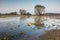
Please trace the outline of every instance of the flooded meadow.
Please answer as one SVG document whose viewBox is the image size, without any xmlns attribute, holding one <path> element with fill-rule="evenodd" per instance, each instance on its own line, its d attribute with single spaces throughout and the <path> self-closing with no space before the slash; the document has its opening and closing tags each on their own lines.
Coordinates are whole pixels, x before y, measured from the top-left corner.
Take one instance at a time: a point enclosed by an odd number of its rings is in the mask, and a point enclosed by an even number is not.
<svg viewBox="0 0 60 40">
<path fill-rule="evenodd" d="M 47 17 L 35 16 L 19 16 L 17 17 L 10 17 L 6 18 L 8 17 L 4 18 L 0 18 L 0 40 L 44 40 L 43 37 L 42 38 L 43 39 L 38 39 L 40 38 L 42 37 L 41 36 L 45 35 L 46 36 L 45 34 L 49 31 L 54 30 L 59 30 L 60 28 L 60 19 L 56 19 Z"/>
</svg>

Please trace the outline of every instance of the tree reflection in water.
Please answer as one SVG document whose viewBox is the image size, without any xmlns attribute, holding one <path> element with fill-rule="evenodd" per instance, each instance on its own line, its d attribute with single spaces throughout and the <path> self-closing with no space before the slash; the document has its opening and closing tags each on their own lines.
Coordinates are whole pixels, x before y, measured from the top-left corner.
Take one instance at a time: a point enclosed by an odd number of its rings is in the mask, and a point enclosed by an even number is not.
<svg viewBox="0 0 60 40">
<path fill-rule="evenodd" d="M 42 19 L 44 19 L 40 16 L 37 16 L 35 17 L 35 21 L 34 25 L 38 27 L 44 27 L 44 23 Z"/>
</svg>

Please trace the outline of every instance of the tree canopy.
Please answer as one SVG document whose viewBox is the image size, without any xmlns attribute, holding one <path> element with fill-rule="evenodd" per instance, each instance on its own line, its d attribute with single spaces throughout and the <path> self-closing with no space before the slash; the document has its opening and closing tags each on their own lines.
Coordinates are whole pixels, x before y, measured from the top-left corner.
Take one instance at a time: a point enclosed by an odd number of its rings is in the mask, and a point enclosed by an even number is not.
<svg viewBox="0 0 60 40">
<path fill-rule="evenodd" d="M 45 7 L 41 5 L 36 5 L 35 8 L 40 7 L 45 9 Z"/>
<path fill-rule="evenodd" d="M 37 15 L 43 14 L 45 10 L 45 6 L 39 5 L 37 5 L 34 7 L 35 9 L 36 16 Z"/>
</svg>

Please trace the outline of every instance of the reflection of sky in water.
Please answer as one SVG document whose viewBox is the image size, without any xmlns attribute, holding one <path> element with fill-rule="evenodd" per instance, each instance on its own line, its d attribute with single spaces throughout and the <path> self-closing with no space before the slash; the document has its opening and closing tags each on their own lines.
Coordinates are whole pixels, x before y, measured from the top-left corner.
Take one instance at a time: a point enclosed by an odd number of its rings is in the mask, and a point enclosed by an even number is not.
<svg viewBox="0 0 60 40">
<path fill-rule="evenodd" d="M 45 22 L 44 20 L 45 27 L 44 27 L 41 29 L 42 28 L 38 29 L 37 26 L 33 25 L 31 25 L 27 26 L 28 23 L 35 23 L 35 19 L 31 17 L 27 18 L 29 17 L 22 17 L 24 18 L 20 17 L 13 17 L 11 18 L 0 18 L 0 36 L 1 34 L 4 35 L 1 33 L 6 32 L 8 34 L 6 35 L 12 34 L 16 37 L 18 37 L 18 32 L 24 32 L 24 34 L 34 36 L 32 37 L 37 37 L 43 34 L 48 30 L 55 29 L 59 29 L 60 27 L 60 21 L 56 19 L 57 20 L 51 19 L 48 18 Z M 37 20 L 38 20 L 38 19 L 37 18 Z M 24 35 L 23 34 L 23 36 L 24 36 Z"/>
</svg>

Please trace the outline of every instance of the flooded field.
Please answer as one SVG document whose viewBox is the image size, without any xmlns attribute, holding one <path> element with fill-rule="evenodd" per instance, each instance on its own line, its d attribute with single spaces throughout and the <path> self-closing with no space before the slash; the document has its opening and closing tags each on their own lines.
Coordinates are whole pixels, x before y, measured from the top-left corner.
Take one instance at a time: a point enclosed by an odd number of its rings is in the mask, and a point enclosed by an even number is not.
<svg viewBox="0 0 60 40">
<path fill-rule="evenodd" d="M 60 28 L 60 19 L 56 19 L 54 18 L 55 19 L 47 17 L 33 16 L 19 16 L 17 17 L 12 17 L 4 18 L 0 18 L 0 40 L 39 40 L 41 39 L 37 39 L 40 38 L 41 38 L 41 36 L 42 36 L 47 33 L 48 31 L 55 30 L 59 30 Z M 42 38 L 41 40 L 42 40 L 44 40 L 43 37 Z"/>
</svg>

